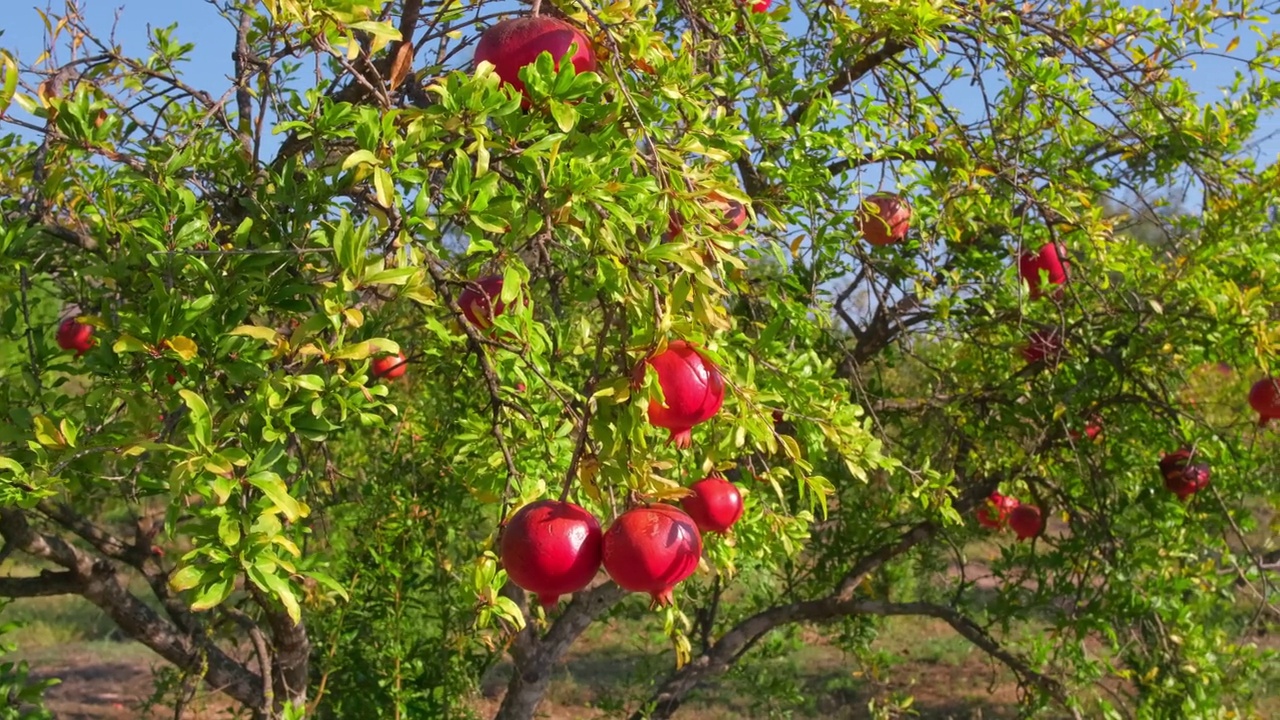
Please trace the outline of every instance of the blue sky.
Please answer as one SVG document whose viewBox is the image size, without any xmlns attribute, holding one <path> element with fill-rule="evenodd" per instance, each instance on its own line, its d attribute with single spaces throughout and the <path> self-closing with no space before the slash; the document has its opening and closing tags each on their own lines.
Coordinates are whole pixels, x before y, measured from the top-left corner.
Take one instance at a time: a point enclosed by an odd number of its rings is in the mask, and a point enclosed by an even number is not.
<svg viewBox="0 0 1280 720">
<path fill-rule="evenodd" d="M 233 71 L 230 53 L 234 36 L 233 28 L 212 6 L 201 0 L 82 0 L 84 13 L 90 26 L 107 33 L 114 24 L 116 41 L 130 54 L 144 54 L 148 28 L 178 23 L 178 39 L 196 44 L 193 58 L 187 69 L 189 82 L 220 97 L 230 84 L 228 77 Z M 16 51 L 21 61 L 33 62 L 41 52 L 44 33 L 43 21 L 33 5 L 26 5 L 26 0 L 3 0 L 11 8 L 0 20 L 0 46 Z M 1206 100 L 1221 98 L 1219 86 L 1230 82 L 1238 64 L 1226 59 L 1203 58 L 1196 71 L 1183 74 Z M 1262 164 L 1268 164 L 1280 156 L 1280 117 L 1263 118 L 1257 141 L 1257 153 Z M 948 97 L 964 115 L 976 112 L 977 106 L 966 107 L 966 97 Z M 1235 54 L 1240 55 L 1251 49 L 1252 41 L 1246 36 Z M 1153 7 L 1168 7 L 1168 3 L 1149 3 Z M 1220 38 L 1220 44 L 1225 47 L 1230 38 Z M 798 21 L 792 20 L 787 24 L 799 27 Z"/>
</svg>

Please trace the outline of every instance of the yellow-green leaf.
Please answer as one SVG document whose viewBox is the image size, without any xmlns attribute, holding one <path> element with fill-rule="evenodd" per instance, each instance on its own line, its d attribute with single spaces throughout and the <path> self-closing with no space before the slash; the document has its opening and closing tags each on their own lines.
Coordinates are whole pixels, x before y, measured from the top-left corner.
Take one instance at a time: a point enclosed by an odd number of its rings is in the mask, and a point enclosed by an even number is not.
<svg viewBox="0 0 1280 720">
<path fill-rule="evenodd" d="M 46 447 L 61 447 L 66 444 L 65 439 L 61 432 L 53 422 L 47 417 L 43 415 L 38 415 L 34 417 L 35 433 L 36 440 L 42 445 Z"/>
<path fill-rule="evenodd" d="M 198 353 L 198 347 L 196 343 L 188 337 L 182 336 L 175 336 L 167 341 L 169 349 L 173 351 L 184 361 L 189 361 L 196 357 Z"/>
<path fill-rule="evenodd" d="M 276 342 L 280 336 L 274 329 L 260 326 L 246 325 L 242 325 L 233 329 L 228 334 L 232 336 L 242 336 L 256 338 L 268 342 Z"/>
</svg>

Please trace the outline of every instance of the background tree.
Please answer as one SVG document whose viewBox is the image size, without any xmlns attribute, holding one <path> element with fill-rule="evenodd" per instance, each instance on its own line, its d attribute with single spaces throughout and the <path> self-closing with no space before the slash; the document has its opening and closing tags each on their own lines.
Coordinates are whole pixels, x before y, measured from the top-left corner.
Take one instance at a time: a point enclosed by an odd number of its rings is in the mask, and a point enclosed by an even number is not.
<svg viewBox="0 0 1280 720">
<path fill-rule="evenodd" d="M 546 4 L 591 37 L 599 67 L 581 74 L 545 55 L 523 71 L 524 98 L 469 61 L 478 33 L 519 8 L 493 3 L 231 0 L 213 4 L 236 31 L 229 87 L 195 88 L 184 79 L 184 28 L 154 29 L 146 56 L 130 56 L 70 6 L 49 18 L 48 52 L 35 60 L 4 55 L 0 257 L 0 406 L 0 557 L 39 563 L 39 575 L 0 578 L 3 597 L 79 594 L 101 608 L 130 636 L 259 717 L 465 716 L 467 691 L 505 651 L 515 666 L 498 718 L 532 718 L 565 651 L 596 618 L 643 609 L 605 577 L 561 607 L 540 610 L 508 580 L 495 552 L 499 528 L 519 507 L 541 498 L 572 498 L 607 524 L 636 503 L 679 499 L 693 480 L 721 471 L 746 491 L 744 515 L 726 538 L 706 535 L 703 570 L 677 588 L 675 606 L 644 615 L 671 637 L 675 663 L 634 714 L 661 719 L 787 626 L 819 624 L 852 654 L 865 654 L 882 617 L 936 617 L 1018 677 L 1027 713 L 1208 718 L 1226 707 L 1244 711 L 1267 658 L 1247 637 L 1276 623 L 1275 586 L 1256 533 L 1277 499 L 1270 431 L 1256 428 L 1243 400 L 1249 384 L 1274 370 L 1277 170 L 1248 158 L 1245 144 L 1276 105 L 1276 39 L 1253 30 L 1274 4 L 1176 5 L 1158 12 L 1122 3 L 800 3 L 762 13 L 736 3 Z M 676 339 L 692 340 L 725 373 L 725 407 L 680 450 L 645 418 L 661 391 L 644 361 Z M 1039 510 L 1048 526 L 976 558 L 974 512 L 997 490 Z M 1183 213 L 1158 216 L 1159 242 L 1134 237 L 1107 206 L 1186 182 L 1195 190 Z M 910 201 L 910 233 L 887 248 L 867 245 L 862 200 L 881 188 Z M 1184 502 L 1163 487 L 1156 461 L 1185 444 L 1212 466 L 1212 483 Z M 1037 297 L 1018 275 L 1019 256 L 1058 243 L 1069 253 L 1069 281 Z M 1223 99 L 1198 98 L 1178 72 L 1220 54 L 1238 60 Z M 460 299 L 482 276 L 501 276 L 504 311 L 486 328 Z M 372 359 L 403 352 L 409 364 L 403 379 L 378 378 Z M 1196 369 L 1221 361 L 1239 372 L 1206 382 Z M 1058 339 L 1035 356 L 1019 352 L 1036 335 Z"/>
</svg>

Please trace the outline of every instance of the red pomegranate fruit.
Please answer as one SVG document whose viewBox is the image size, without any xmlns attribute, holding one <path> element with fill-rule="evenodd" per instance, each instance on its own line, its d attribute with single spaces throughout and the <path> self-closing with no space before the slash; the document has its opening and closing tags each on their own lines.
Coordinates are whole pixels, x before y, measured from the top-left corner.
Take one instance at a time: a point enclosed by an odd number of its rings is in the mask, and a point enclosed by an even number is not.
<svg viewBox="0 0 1280 720">
<path fill-rule="evenodd" d="M 719 227 L 723 230 L 735 232 L 740 232 L 748 219 L 748 215 L 745 205 L 738 201 L 729 199 L 717 192 L 711 191 L 706 197 L 713 205 L 726 207 Z M 667 231 L 663 236 L 664 242 L 670 242 L 679 237 L 683 233 L 684 219 L 677 213 L 673 211 L 669 214 L 669 223 Z"/>
<path fill-rule="evenodd" d="M 374 378 L 392 380 L 396 379 L 404 375 L 408 367 L 406 358 L 402 352 L 397 354 L 386 354 L 374 359 L 371 365 L 371 371 Z"/>
<path fill-rule="evenodd" d="M 993 492 L 976 513 L 979 524 L 987 528 L 999 530 L 1004 528 L 1008 524 L 1009 515 L 1020 506 L 1019 500 L 1010 496 L 1005 496 L 998 492 Z"/>
<path fill-rule="evenodd" d="M 1033 300 L 1042 297 L 1045 291 L 1041 277 L 1041 270 L 1047 274 L 1047 285 L 1058 286 L 1054 292 L 1054 297 L 1061 297 L 1061 287 L 1067 280 L 1067 272 L 1064 260 L 1065 252 L 1056 244 L 1050 243 L 1041 247 L 1037 253 L 1025 252 L 1019 257 L 1019 274 L 1030 288 L 1030 296 Z"/>
<path fill-rule="evenodd" d="M 59 347 L 65 350 L 74 350 L 77 357 L 81 356 L 95 345 L 93 337 L 93 326 L 78 322 L 75 316 L 62 321 L 56 333 L 56 341 Z"/>
<path fill-rule="evenodd" d="M 529 592 L 533 592 L 544 607 L 554 607 L 560 596 L 580 591 L 590 583 L 601 566 L 603 546 L 601 527 L 595 517 L 576 504 L 551 500 L 543 500 L 526 505 L 512 516 L 502 532 L 500 547 L 502 563 L 513 583 Z"/>
<path fill-rule="evenodd" d="M 719 369 L 702 355 L 689 342 L 678 340 L 670 343 L 666 350 L 646 361 L 656 370 L 665 403 L 651 401 L 648 408 L 648 416 L 650 424 L 670 430 L 670 440 L 679 448 L 688 448 L 692 443 L 691 428 L 714 416 L 720 409 L 724 396 L 724 381 Z"/>
<path fill-rule="evenodd" d="M 1164 454 L 1159 462 L 1159 468 L 1163 477 L 1165 488 L 1176 495 L 1182 501 L 1209 486 L 1211 475 L 1210 466 L 1206 463 L 1192 463 L 1195 453 L 1191 448 L 1184 447 L 1172 453 Z"/>
<path fill-rule="evenodd" d="M 904 239 L 909 229 L 912 212 L 911 208 L 901 196 L 888 193 L 876 193 L 865 199 L 858 210 L 857 219 L 859 231 L 872 246 L 886 246 L 895 244 Z"/>
<path fill-rule="evenodd" d="M 1035 537 L 1042 532 L 1044 525 L 1040 509 L 1034 505 L 1020 504 L 1010 512 L 1008 520 L 1009 527 L 1013 530 L 1018 540 L 1023 540 Z"/>
<path fill-rule="evenodd" d="M 1028 336 L 1028 340 L 1021 352 L 1028 365 L 1043 362 L 1050 367 L 1056 366 L 1060 361 L 1064 353 L 1064 348 L 1061 332 L 1055 328 L 1047 328 L 1034 331 Z"/>
<path fill-rule="evenodd" d="M 673 588 L 694 572 L 700 560 L 702 549 L 701 537 L 694 521 L 688 514 L 671 505 L 657 504 L 632 509 L 619 516 L 603 536 L 603 564 L 610 577 L 621 587 L 632 592 L 644 592 L 652 595 L 652 606 L 661 607 L 671 604 Z"/>
<path fill-rule="evenodd" d="M 508 19 L 500 22 L 484 32 L 476 46 L 474 62 L 488 61 L 494 65 L 496 73 L 501 80 L 525 95 L 524 106 L 529 107 L 527 92 L 519 76 L 520 69 L 535 62 L 541 53 L 549 52 L 558 69 L 561 58 L 574 46 L 571 61 L 577 73 L 594 71 L 597 66 L 594 51 L 586 35 L 577 28 L 561 19 L 545 16 Z"/>
<path fill-rule="evenodd" d="M 742 496 L 737 486 L 723 478 L 714 476 L 705 478 L 693 484 L 690 488 L 694 493 L 681 499 L 681 506 L 694 521 L 700 531 L 704 533 L 724 533 L 741 518 L 744 510 Z"/>
<path fill-rule="evenodd" d="M 502 277 L 494 275 L 485 277 L 469 283 L 460 294 L 458 301 L 463 313 L 471 324 L 480 329 L 486 329 L 490 327 L 494 318 L 502 314 L 507 306 L 500 299 L 504 282 Z"/>
<path fill-rule="evenodd" d="M 1083 432 L 1073 429 L 1068 432 L 1073 441 L 1078 441 L 1085 438 L 1091 441 L 1095 440 L 1102 432 L 1102 423 L 1101 418 L 1097 416 L 1092 416 L 1086 423 Z"/>
<path fill-rule="evenodd" d="M 1250 406 L 1259 414 L 1258 427 L 1265 427 L 1272 419 L 1280 419 L 1280 377 L 1270 377 L 1258 381 L 1252 387 L 1248 398 Z"/>
<path fill-rule="evenodd" d="M 751 5 L 752 12 L 758 14 L 767 12 L 771 5 L 772 0 L 760 0 Z"/>
</svg>

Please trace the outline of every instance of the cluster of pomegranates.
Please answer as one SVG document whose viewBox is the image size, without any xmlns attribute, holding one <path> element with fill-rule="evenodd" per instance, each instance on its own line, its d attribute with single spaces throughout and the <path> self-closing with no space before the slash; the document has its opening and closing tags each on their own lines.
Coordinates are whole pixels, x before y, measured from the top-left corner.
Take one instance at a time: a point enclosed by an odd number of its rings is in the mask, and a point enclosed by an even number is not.
<svg viewBox="0 0 1280 720">
<path fill-rule="evenodd" d="M 1024 504 L 1012 496 L 1007 496 L 996 491 L 991 494 L 977 512 L 978 522 L 985 527 L 1000 531 L 1007 529 L 1013 530 L 1018 540 L 1030 539 L 1040 534 L 1045 526 L 1040 508 L 1034 505 Z"/>
<path fill-rule="evenodd" d="M 628 591 L 649 593 L 656 607 L 671 604 L 673 588 L 695 571 L 702 553 L 702 533 L 725 533 L 743 514 L 742 496 L 736 486 L 721 477 L 708 477 L 691 485 L 692 494 L 682 499 L 680 508 L 663 502 L 638 506 L 622 513 L 604 533 L 595 517 L 580 506 L 568 502 L 544 500 L 527 505 L 514 514 L 503 529 L 500 546 L 502 564 L 514 584 L 536 595 L 539 602 L 549 608 L 557 603 L 560 596 L 580 591 L 590 583 L 602 565 L 614 582 Z"/>
</svg>

